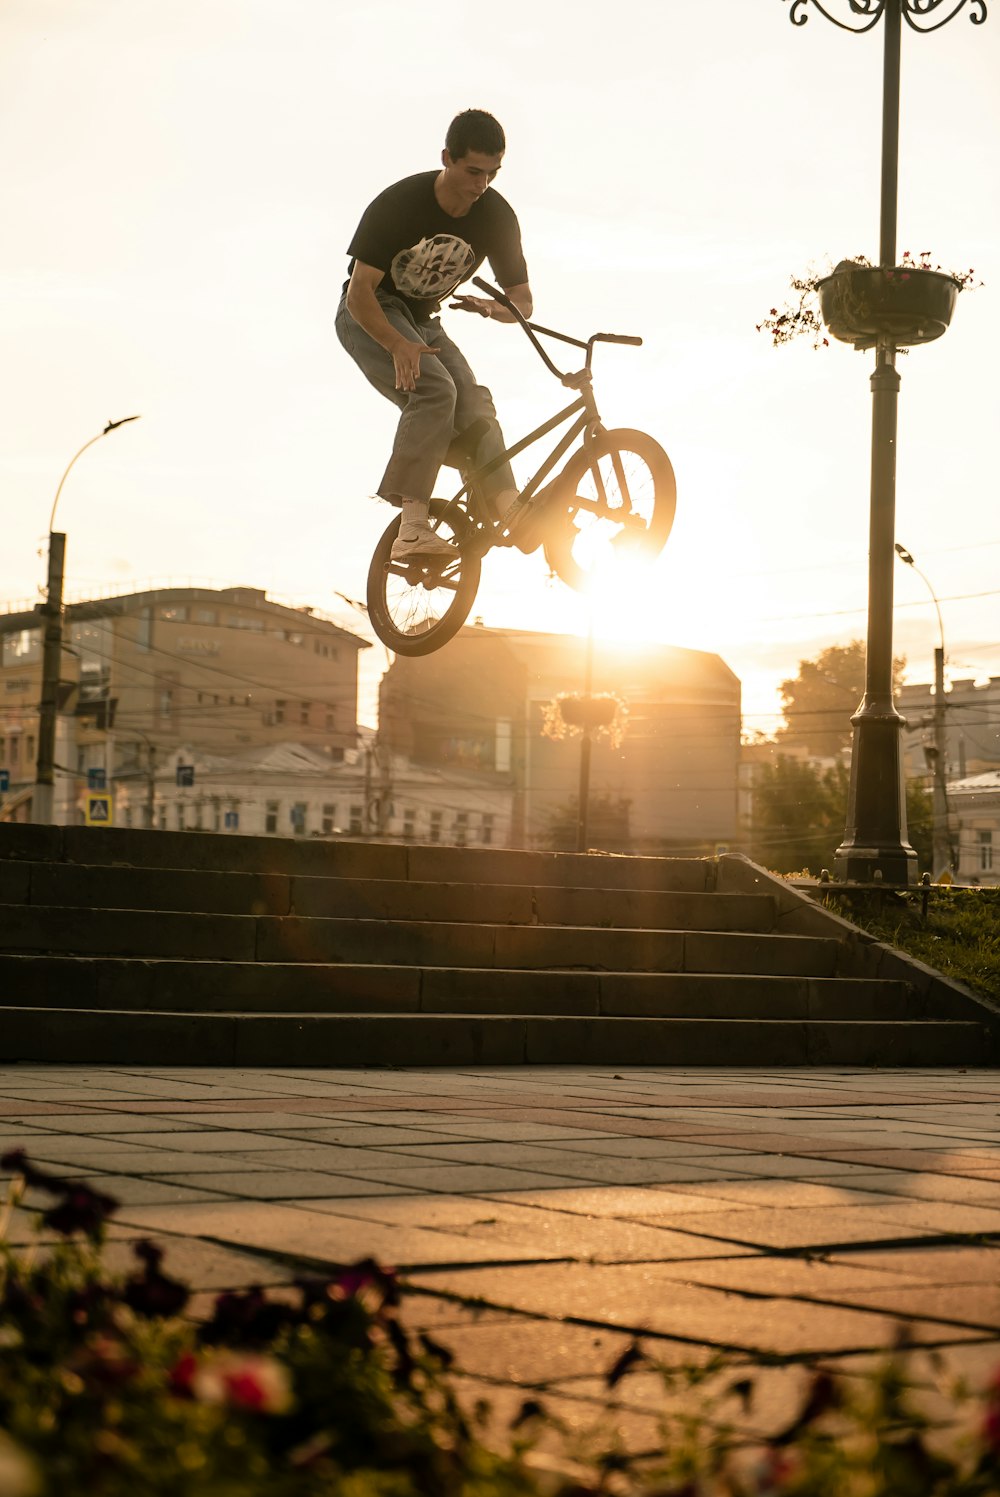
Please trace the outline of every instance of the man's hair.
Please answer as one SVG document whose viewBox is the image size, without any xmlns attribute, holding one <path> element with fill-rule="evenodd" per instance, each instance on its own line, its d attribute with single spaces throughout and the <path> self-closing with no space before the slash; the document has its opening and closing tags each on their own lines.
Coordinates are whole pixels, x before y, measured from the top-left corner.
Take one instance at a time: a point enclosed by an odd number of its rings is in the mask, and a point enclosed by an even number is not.
<svg viewBox="0 0 1000 1497">
<path fill-rule="evenodd" d="M 461 159 L 471 150 L 490 156 L 502 154 L 505 150 L 505 138 L 503 130 L 498 121 L 489 113 L 476 109 L 468 109 L 455 117 L 448 128 L 444 146 L 454 161 Z"/>
</svg>

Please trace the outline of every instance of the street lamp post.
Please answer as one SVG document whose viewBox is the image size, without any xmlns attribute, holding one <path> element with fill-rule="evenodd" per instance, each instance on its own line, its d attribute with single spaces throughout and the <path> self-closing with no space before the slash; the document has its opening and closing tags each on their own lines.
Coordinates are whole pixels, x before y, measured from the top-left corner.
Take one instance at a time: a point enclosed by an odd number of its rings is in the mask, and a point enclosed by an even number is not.
<svg viewBox="0 0 1000 1497">
<path fill-rule="evenodd" d="M 63 643 L 63 612 L 62 608 L 66 535 L 54 530 L 57 508 L 64 484 L 72 468 L 82 453 L 116 428 L 140 418 L 132 416 L 110 422 L 75 453 L 63 473 L 55 494 L 50 519 L 48 541 L 48 568 L 46 601 L 41 611 L 45 620 L 35 785 L 31 818 L 37 823 L 51 823 L 54 819 L 55 748 Z"/>
<path fill-rule="evenodd" d="M 917 857 L 907 840 L 901 738 L 904 720 L 894 707 L 892 691 L 892 631 L 897 409 L 900 381 L 896 366 L 897 343 L 892 334 L 880 333 L 876 345 L 876 365 L 870 381 L 873 399 L 871 476 L 868 628 L 864 698 L 853 718 L 854 733 L 845 838 L 835 853 L 835 867 L 842 878 L 864 882 L 875 880 L 904 885 L 917 882 Z M 885 19 L 883 75 L 879 266 L 890 269 L 896 262 L 901 21 L 920 33 L 939 29 L 966 9 L 974 25 L 986 21 L 986 0 L 846 0 L 845 20 L 827 8 L 835 0 L 791 0 L 790 20 L 797 25 L 806 24 L 811 4 L 824 18 L 845 30 L 863 34 Z"/>
<path fill-rule="evenodd" d="M 930 581 L 918 567 L 909 551 L 897 542 L 894 548 L 901 561 L 919 575 L 930 592 L 937 614 L 940 644 L 935 648 L 935 697 L 933 719 L 934 734 L 933 773 L 933 860 L 935 876 L 951 868 L 954 860 L 951 839 L 947 784 L 946 705 L 944 693 L 944 674 L 945 646 L 942 614 L 938 598 Z"/>
</svg>

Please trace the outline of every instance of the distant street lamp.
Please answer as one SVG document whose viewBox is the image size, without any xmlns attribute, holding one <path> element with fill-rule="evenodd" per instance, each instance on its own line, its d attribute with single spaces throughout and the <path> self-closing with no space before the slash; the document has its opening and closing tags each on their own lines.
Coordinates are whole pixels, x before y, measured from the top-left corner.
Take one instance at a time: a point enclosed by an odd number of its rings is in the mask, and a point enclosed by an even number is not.
<svg viewBox="0 0 1000 1497">
<path fill-rule="evenodd" d="M 117 428 L 141 417 L 132 416 L 110 422 L 76 452 L 63 473 L 56 491 L 50 518 L 48 542 L 48 571 L 46 601 L 41 611 L 45 619 L 35 787 L 32 800 L 32 819 L 37 823 L 51 823 L 54 819 L 55 748 L 63 636 L 63 613 L 62 606 L 66 535 L 54 530 L 56 512 L 63 487 L 72 468 L 83 452 Z"/>
<path fill-rule="evenodd" d="M 935 649 L 935 679 L 933 775 L 933 862 L 935 875 L 952 868 L 953 860 L 947 792 L 946 707 L 944 692 L 944 671 L 945 649 L 943 622 L 940 605 L 934 589 L 926 575 L 918 568 L 911 553 L 897 541 L 894 548 L 900 560 L 920 576 L 930 592 L 937 613 L 940 642 Z"/>
<path fill-rule="evenodd" d="M 917 882 L 917 855 L 907 840 L 901 738 L 904 721 L 894 706 L 892 688 L 892 630 L 897 408 L 900 381 L 896 368 L 897 336 L 882 330 L 876 340 L 876 365 L 870 381 L 873 399 L 871 478 L 868 624 L 865 695 L 855 715 L 850 787 L 844 840 L 835 853 L 837 873 L 845 879 L 906 885 Z M 917 32 L 935 32 L 965 10 L 974 24 L 983 24 L 987 14 L 986 0 L 791 0 L 790 21 L 799 27 L 808 21 L 810 3 L 827 21 L 854 33 L 868 32 L 885 16 L 883 73 L 879 266 L 890 270 L 896 263 L 901 21 Z M 844 20 L 832 12 L 840 8 Z"/>
</svg>

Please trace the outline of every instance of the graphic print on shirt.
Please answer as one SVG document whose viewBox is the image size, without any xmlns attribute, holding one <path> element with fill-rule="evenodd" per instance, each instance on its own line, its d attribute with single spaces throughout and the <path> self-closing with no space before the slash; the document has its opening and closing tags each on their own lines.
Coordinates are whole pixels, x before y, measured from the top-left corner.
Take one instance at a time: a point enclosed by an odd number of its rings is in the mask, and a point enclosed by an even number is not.
<svg viewBox="0 0 1000 1497">
<path fill-rule="evenodd" d="M 444 233 L 420 240 L 416 245 L 401 251 L 394 258 L 391 265 L 392 279 L 399 291 L 407 296 L 422 300 L 439 299 L 451 292 L 475 264 L 476 256 L 471 246 L 460 237 Z"/>
</svg>

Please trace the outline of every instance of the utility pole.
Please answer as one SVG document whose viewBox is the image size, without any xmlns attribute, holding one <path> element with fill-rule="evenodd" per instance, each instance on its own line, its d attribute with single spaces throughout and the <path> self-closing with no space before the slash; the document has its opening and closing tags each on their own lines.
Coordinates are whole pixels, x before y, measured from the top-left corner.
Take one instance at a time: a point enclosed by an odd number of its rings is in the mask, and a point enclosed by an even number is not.
<svg viewBox="0 0 1000 1497">
<path fill-rule="evenodd" d="M 935 684 L 934 729 L 935 758 L 933 781 L 933 874 L 936 878 L 944 871 L 952 868 L 952 855 L 946 782 L 947 768 L 946 709 L 944 690 L 944 649 L 942 645 L 935 648 Z"/>
<path fill-rule="evenodd" d="M 103 430 L 83 445 L 73 456 L 63 473 L 56 491 L 49 522 L 48 571 L 46 601 L 42 609 L 45 622 L 35 786 L 31 818 L 37 823 L 51 823 L 54 819 L 54 785 L 56 729 L 60 690 L 63 629 L 63 599 L 66 535 L 54 531 L 55 516 L 63 486 L 77 459 L 91 446 L 118 427 L 141 418 L 133 416 L 107 423 Z M 111 790 L 110 764 L 106 783 Z"/>
<path fill-rule="evenodd" d="M 42 612 L 45 620 L 35 788 L 32 811 L 33 821 L 40 823 L 51 823 L 54 819 L 54 791 L 56 731 L 62 651 L 62 602 L 66 535 L 62 533 L 49 533 L 47 593 Z"/>
<path fill-rule="evenodd" d="M 589 827 L 589 793 L 592 743 L 591 736 L 591 725 L 589 720 L 584 722 L 581 741 L 578 792 L 578 817 L 576 851 L 581 854 L 587 850 Z M 585 660 L 584 700 L 589 705 L 592 694 L 593 664 L 593 607 L 590 611 Z"/>
</svg>

